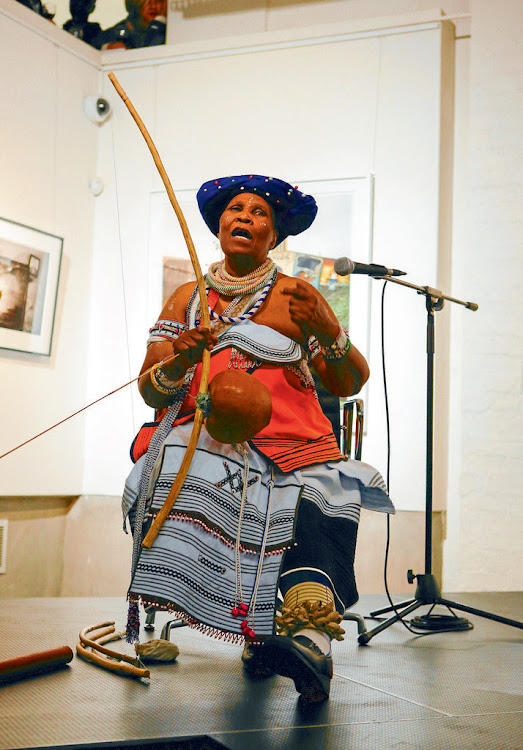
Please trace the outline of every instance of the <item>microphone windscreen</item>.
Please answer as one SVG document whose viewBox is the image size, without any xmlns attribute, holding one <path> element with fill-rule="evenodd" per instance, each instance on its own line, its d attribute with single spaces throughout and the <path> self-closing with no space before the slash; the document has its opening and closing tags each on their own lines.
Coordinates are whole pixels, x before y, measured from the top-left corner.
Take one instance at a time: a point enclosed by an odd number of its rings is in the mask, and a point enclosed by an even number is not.
<svg viewBox="0 0 523 750">
<path fill-rule="evenodd" d="M 337 275 L 343 276 L 351 274 L 354 268 L 354 264 L 349 258 L 345 257 L 341 257 L 336 260 L 334 264 L 334 270 Z"/>
</svg>

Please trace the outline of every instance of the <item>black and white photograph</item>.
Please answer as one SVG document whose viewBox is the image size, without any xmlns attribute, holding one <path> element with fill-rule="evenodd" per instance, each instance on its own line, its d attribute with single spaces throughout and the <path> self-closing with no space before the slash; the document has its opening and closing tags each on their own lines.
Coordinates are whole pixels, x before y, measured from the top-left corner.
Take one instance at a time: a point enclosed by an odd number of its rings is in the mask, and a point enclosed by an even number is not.
<svg viewBox="0 0 523 750">
<path fill-rule="evenodd" d="M 0 348 L 17 350 L 38 354 L 49 354 L 50 352 L 63 239 L 4 219 L 0 219 Z"/>
</svg>

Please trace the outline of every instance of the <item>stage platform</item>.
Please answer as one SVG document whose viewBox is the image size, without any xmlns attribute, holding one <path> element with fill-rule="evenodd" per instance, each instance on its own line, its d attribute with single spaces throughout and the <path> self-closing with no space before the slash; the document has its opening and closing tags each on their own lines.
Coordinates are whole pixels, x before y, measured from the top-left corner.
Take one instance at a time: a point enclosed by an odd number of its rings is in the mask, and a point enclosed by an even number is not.
<svg viewBox="0 0 523 750">
<path fill-rule="evenodd" d="M 367 646 L 358 646 L 356 623 L 346 621 L 347 640 L 333 645 L 334 671 L 330 701 L 312 709 L 302 708 L 291 680 L 279 676 L 257 683 L 244 676 L 240 662 L 241 646 L 208 638 L 186 627 L 171 631 L 171 638 L 181 652 L 175 665 L 152 666 L 148 683 L 116 675 L 76 657 L 63 670 L 0 686 L 0 750 L 28 748 L 111 748 L 134 747 L 198 750 L 305 750 L 450 749 L 520 750 L 523 746 L 523 675 L 521 655 L 522 630 L 471 615 L 473 631 L 413 636 L 399 622 L 375 637 Z M 74 651 L 80 629 L 107 620 L 115 620 L 118 631 L 125 626 L 126 606 L 123 598 L 8 599 L 0 601 L 0 661 L 68 644 Z M 523 617 L 523 593 L 479 593 L 475 594 L 446 594 L 452 600 L 521 621 Z M 386 604 L 385 596 L 362 596 L 354 610 L 364 615 Z M 143 640 L 158 637 L 169 615 L 158 613 L 155 632 L 143 632 Z M 132 646 L 117 641 L 109 646 L 133 655 Z"/>
</svg>

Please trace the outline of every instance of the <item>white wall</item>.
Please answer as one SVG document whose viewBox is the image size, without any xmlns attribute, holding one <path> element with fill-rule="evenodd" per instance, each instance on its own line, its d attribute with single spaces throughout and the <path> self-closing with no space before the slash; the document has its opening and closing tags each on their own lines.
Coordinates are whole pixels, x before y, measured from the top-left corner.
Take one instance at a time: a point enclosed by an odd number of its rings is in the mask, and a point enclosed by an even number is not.
<svg viewBox="0 0 523 750">
<path fill-rule="evenodd" d="M 349 21 L 366 21 L 379 17 L 441 8 L 448 16 L 466 13 L 469 8 L 469 0 L 443 0 L 439 3 L 429 0 L 347 0 L 271 0 L 239 0 L 235 3 L 225 0 L 171 0 L 168 13 L 167 42 L 171 44 L 202 40 L 212 40 L 222 37 L 321 25 L 327 23 L 345 23 Z M 433 17 L 440 11 L 436 10 Z"/>
<path fill-rule="evenodd" d="M 63 255 L 51 357 L 0 350 L 2 432 L 0 436 L 0 455 L 84 405 L 87 358 L 94 199 L 88 188 L 89 180 L 95 173 L 98 139 L 98 129 L 83 116 L 82 98 L 99 90 L 98 54 L 19 4 L 2 0 L 0 7 L 0 68 L 2 72 L 0 103 L 0 130 L 2 146 L 0 160 L 0 216 L 64 238 Z M 81 493 L 83 471 L 84 424 L 82 415 L 0 461 L 0 495 L 64 495 Z M 69 47 L 54 43 L 64 36 Z"/>
<path fill-rule="evenodd" d="M 452 512 L 445 558 L 445 577 L 448 587 L 461 590 L 482 589 L 520 590 L 523 559 L 521 540 L 523 468 L 522 302 L 523 265 L 521 261 L 521 172 L 523 167 L 520 142 L 521 102 L 520 86 L 522 70 L 521 55 L 518 51 L 522 29 L 521 2 L 506 0 L 497 6 L 484 0 L 472 0 L 468 133 L 460 140 L 466 155 L 466 176 L 460 183 L 465 195 L 457 204 L 466 219 L 454 248 L 456 273 L 469 296 L 480 303 L 479 312 L 460 319 L 456 333 L 457 349 L 461 348 L 462 356 L 456 362 L 455 425 L 457 432 L 455 448 L 459 456 L 459 466 L 453 468 L 454 479 L 448 505 Z"/>
</svg>

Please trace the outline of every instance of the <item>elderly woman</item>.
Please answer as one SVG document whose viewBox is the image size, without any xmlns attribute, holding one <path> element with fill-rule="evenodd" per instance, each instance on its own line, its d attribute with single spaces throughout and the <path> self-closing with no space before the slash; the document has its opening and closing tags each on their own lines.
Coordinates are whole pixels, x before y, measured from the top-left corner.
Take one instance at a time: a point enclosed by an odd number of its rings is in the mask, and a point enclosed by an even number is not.
<svg viewBox="0 0 523 750">
<path fill-rule="evenodd" d="M 343 639 L 340 624 L 345 609 L 358 601 L 353 565 L 360 506 L 393 513 L 383 480 L 374 468 L 341 456 L 331 425 L 318 403 L 310 366 L 330 392 L 340 397 L 357 393 L 369 376 L 367 362 L 351 342 L 321 294 L 308 283 L 279 273 L 269 252 L 289 235 L 308 229 L 318 211 L 314 199 L 279 179 L 257 175 L 243 175 L 209 181 L 197 192 L 198 205 L 208 228 L 219 238 L 225 259 L 211 266 L 206 277 L 212 331 L 200 326 L 200 305 L 194 282 L 182 285 L 172 295 L 151 331 L 139 386 L 144 400 L 157 411 L 157 421 L 143 427 L 131 449 L 136 463 L 124 491 L 124 519 L 128 515 L 136 539 L 129 599 L 176 612 L 188 623 L 212 635 L 246 641 L 242 657 L 246 672 L 257 679 L 275 673 L 292 678 L 304 702 L 328 699 L 332 674 L 331 638 Z M 258 431 L 243 442 L 218 441 L 203 429 L 188 476 L 172 510 L 152 548 L 139 548 L 139 542 L 161 506 L 178 471 L 189 439 L 199 385 L 204 347 L 210 350 L 210 387 L 219 374 L 241 371 L 248 384 L 246 402 L 263 411 L 265 394 L 270 393 L 270 407 Z M 278 591 L 284 597 L 279 616 L 275 614 Z M 221 420 L 228 420 L 222 404 Z"/>
</svg>

